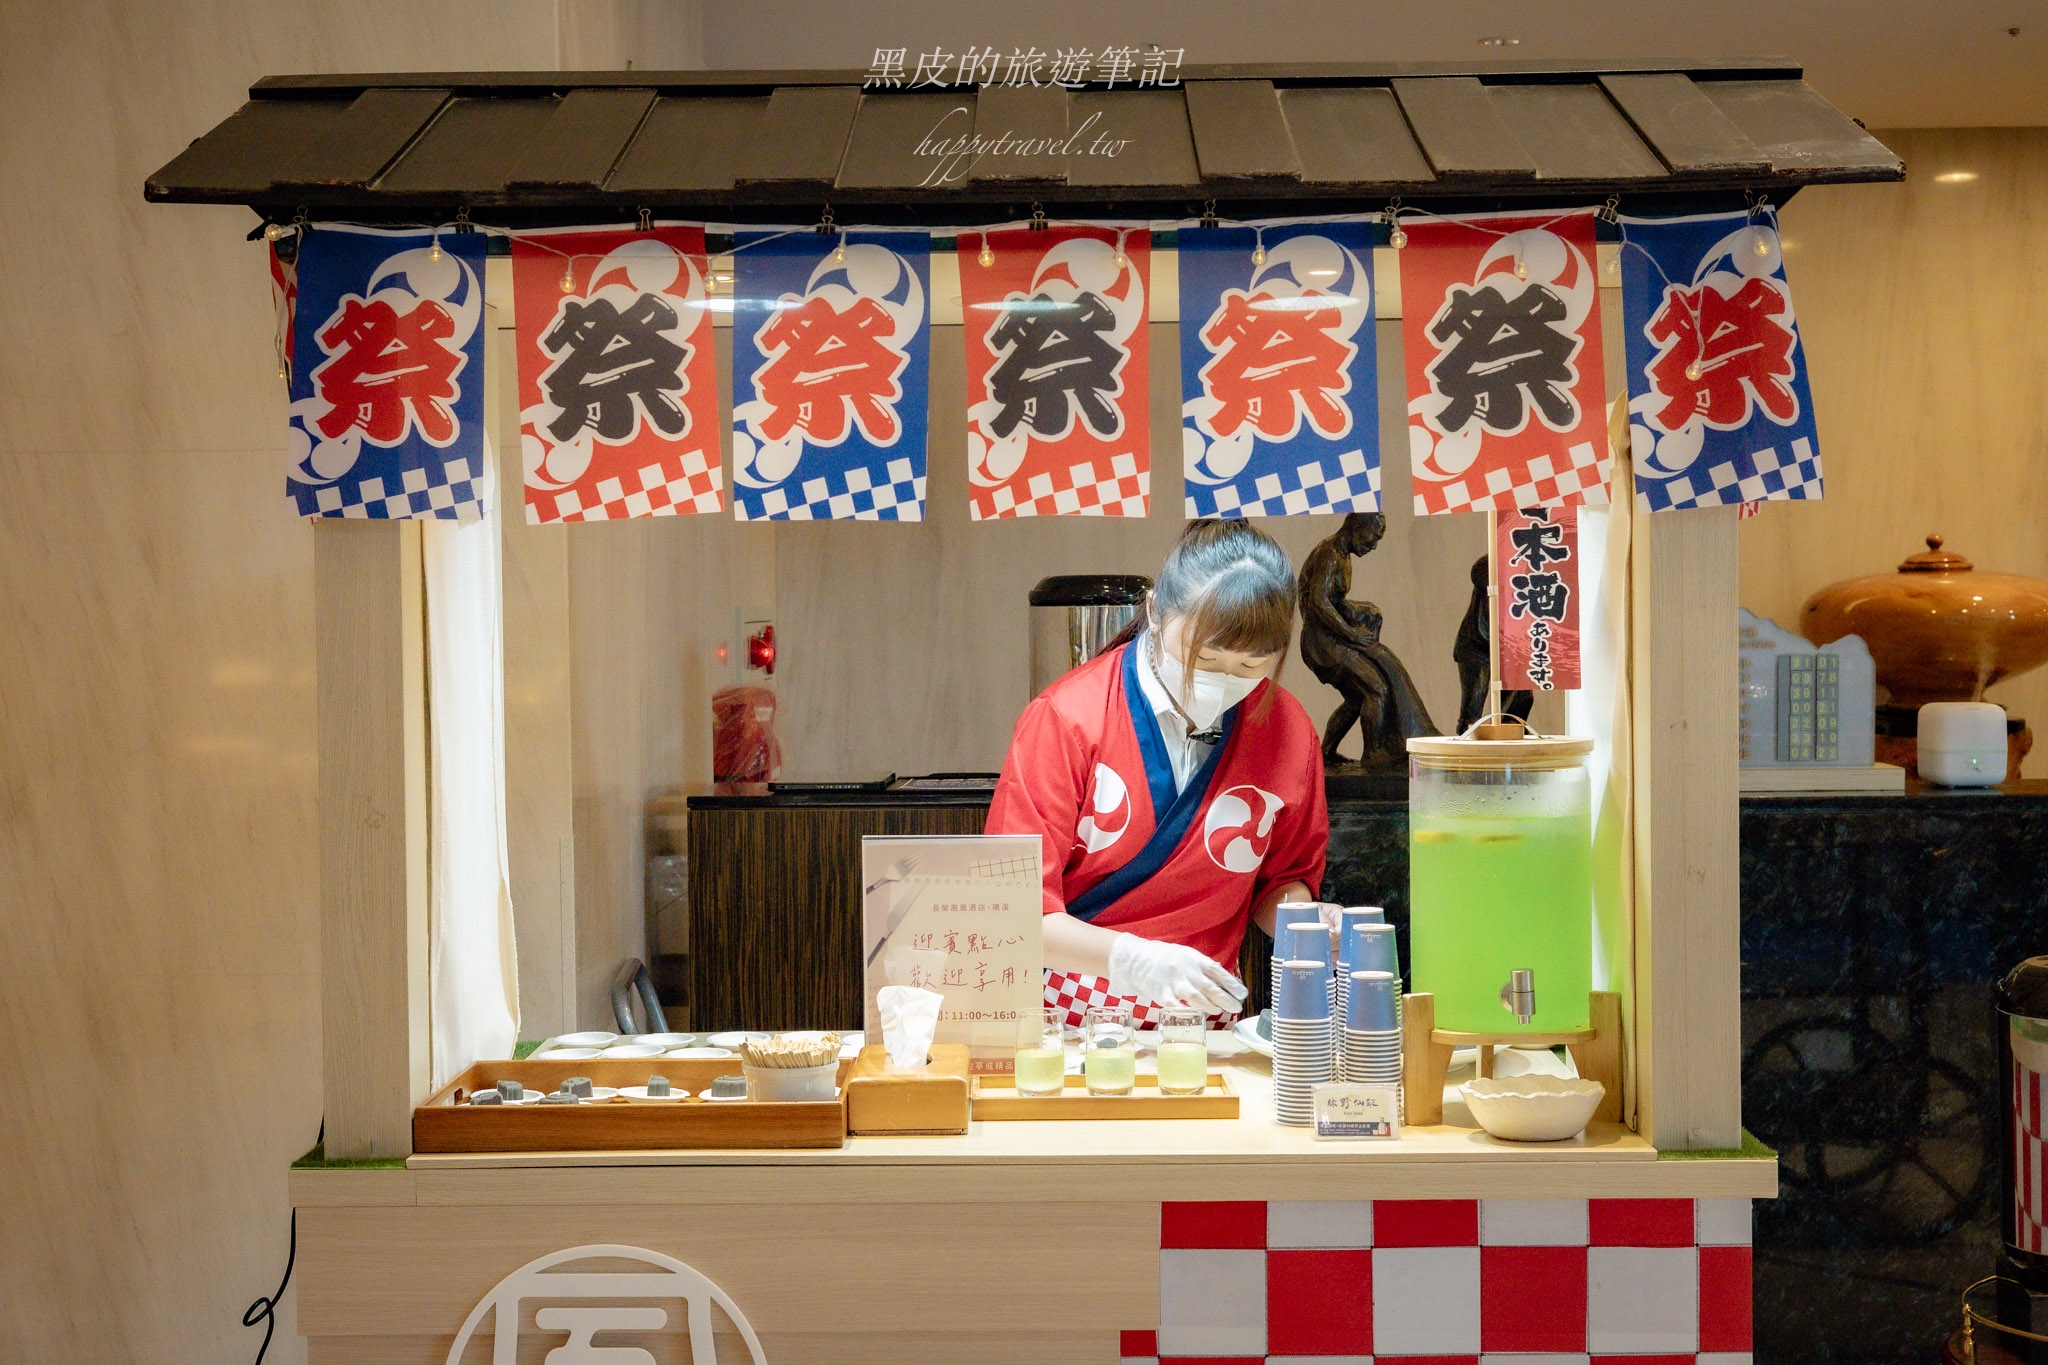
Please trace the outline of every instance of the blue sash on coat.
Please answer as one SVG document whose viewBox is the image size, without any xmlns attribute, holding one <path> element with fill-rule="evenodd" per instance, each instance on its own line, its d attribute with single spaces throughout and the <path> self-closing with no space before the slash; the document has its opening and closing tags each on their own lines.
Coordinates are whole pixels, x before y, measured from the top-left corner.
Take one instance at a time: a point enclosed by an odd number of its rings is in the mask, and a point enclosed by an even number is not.
<svg viewBox="0 0 2048 1365">
<path fill-rule="evenodd" d="M 1138 653 L 1143 636 L 1126 646 L 1123 664 L 1123 690 L 1143 759 L 1155 823 L 1154 833 L 1130 860 L 1067 905 L 1067 913 L 1089 923 L 1157 873 L 1181 844 L 1198 813 L 1203 809 L 1233 736 L 1239 708 L 1233 705 L 1222 717 L 1220 739 L 1182 791 L 1175 795 L 1172 767 L 1156 717 L 1143 695 L 1138 676 Z"/>
</svg>

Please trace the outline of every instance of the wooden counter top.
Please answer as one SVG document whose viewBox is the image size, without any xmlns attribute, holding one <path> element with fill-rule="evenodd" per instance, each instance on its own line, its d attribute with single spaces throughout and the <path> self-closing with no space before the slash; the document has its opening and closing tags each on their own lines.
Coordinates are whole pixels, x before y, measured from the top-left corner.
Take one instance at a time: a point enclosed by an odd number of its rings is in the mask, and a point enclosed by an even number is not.
<svg viewBox="0 0 2048 1365">
<path fill-rule="evenodd" d="M 1397 1141 L 1328 1143 L 1272 1122 L 1272 1079 L 1265 1059 L 1247 1055 L 1222 1061 L 1242 1096 L 1242 1117 L 1231 1120 L 974 1122 L 966 1135 L 949 1137 L 854 1137 L 838 1150 L 579 1152 L 413 1156 L 402 1170 L 293 1169 L 290 1185 L 295 1205 L 881 1202 L 940 1203 L 1091 1199 L 1258 1199 L 1674 1197 L 1773 1197 L 1777 1163 L 1767 1157 L 1661 1158 L 1643 1137 L 1619 1125 L 1597 1124 L 1569 1143 L 1507 1144 L 1466 1126 L 1410 1127 Z M 1451 1099 L 1446 1118 L 1465 1119 L 1463 1106 Z"/>
</svg>

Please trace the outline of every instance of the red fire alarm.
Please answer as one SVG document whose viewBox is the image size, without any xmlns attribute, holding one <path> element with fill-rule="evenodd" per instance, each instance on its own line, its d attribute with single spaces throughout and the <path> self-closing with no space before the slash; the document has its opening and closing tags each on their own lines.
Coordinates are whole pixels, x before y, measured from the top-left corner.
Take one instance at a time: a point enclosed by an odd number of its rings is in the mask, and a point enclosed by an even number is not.
<svg viewBox="0 0 2048 1365">
<path fill-rule="evenodd" d="M 771 677 L 774 673 L 776 654 L 775 632 L 773 624 L 769 624 L 746 640 L 747 667 L 762 672 Z"/>
</svg>

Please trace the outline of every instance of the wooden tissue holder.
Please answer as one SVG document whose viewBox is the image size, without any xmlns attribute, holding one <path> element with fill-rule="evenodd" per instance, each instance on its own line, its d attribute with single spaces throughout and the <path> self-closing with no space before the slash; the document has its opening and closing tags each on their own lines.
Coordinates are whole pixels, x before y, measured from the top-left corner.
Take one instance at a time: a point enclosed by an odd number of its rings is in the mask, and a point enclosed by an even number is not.
<svg viewBox="0 0 2048 1365">
<path fill-rule="evenodd" d="M 1619 993 L 1594 991 L 1590 998 L 1590 1028 L 1557 1034 L 1466 1033 L 1436 1028 L 1433 995 L 1427 992 L 1402 996 L 1405 1122 L 1419 1126 L 1442 1124 L 1444 1087 L 1454 1046 L 1477 1046 L 1479 1050 L 1478 1076 L 1492 1075 L 1492 1054 L 1496 1046 L 1548 1047 L 1561 1044 L 1568 1046 L 1581 1078 L 1601 1082 L 1605 1092 L 1594 1120 L 1619 1123 L 1624 1113 L 1621 1002 Z"/>
<path fill-rule="evenodd" d="M 915 1071 L 889 1071 L 885 1047 L 868 1045 L 861 1050 L 843 1087 L 849 1133 L 857 1135 L 898 1134 L 950 1135 L 967 1133 L 970 1115 L 969 1050 L 967 1045 L 934 1043 L 926 1067 Z"/>
</svg>

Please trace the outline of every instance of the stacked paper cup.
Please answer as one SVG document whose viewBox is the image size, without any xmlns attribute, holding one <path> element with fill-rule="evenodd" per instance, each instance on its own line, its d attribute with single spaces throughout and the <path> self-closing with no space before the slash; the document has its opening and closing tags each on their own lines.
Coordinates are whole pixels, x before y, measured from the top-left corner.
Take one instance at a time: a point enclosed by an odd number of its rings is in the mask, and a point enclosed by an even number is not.
<svg viewBox="0 0 2048 1365">
<path fill-rule="evenodd" d="M 1345 970 L 1350 973 L 1364 971 L 1387 972 L 1393 977 L 1392 989 L 1395 1006 L 1395 1027 L 1400 1025 L 1401 984 L 1394 926 L 1362 920 L 1347 922 L 1345 928 L 1346 950 L 1343 955 Z"/>
<path fill-rule="evenodd" d="M 1297 924 L 1320 924 L 1319 907 L 1315 902 L 1283 902 L 1277 907 L 1271 973 L 1271 999 L 1277 1005 L 1283 963 L 1293 956 L 1288 950 L 1290 942 L 1290 929 Z"/>
<path fill-rule="evenodd" d="M 1384 923 L 1384 910 L 1379 907 L 1352 907 L 1342 909 L 1338 918 L 1340 928 L 1338 944 L 1338 960 L 1334 977 L 1336 988 L 1334 1000 L 1334 1017 L 1341 1023 L 1346 1017 L 1351 971 L 1357 969 L 1351 959 L 1355 939 L 1349 927 L 1354 923 Z M 1341 1073 L 1343 1065 L 1343 1035 L 1340 1027 L 1338 1038 L 1338 1065 Z"/>
<path fill-rule="evenodd" d="M 1329 964 L 1314 960 L 1281 961 L 1273 1027 L 1273 1067 L 1276 1119 L 1281 1125 L 1308 1126 L 1312 1120 L 1312 1087 L 1335 1079 L 1335 1023 L 1330 1012 Z"/>
<path fill-rule="evenodd" d="M 1349 1008 L 1344 1024 L 1344 1064 L 1341 1078 L 1348 1083 L 1400 1086 L 1402 1076 L 1402 1032 L 1397 1019 L 1396 995 L 1398 979 L 1390 972 L 1360 969 L 1350 973 Z"/>
</svg>

